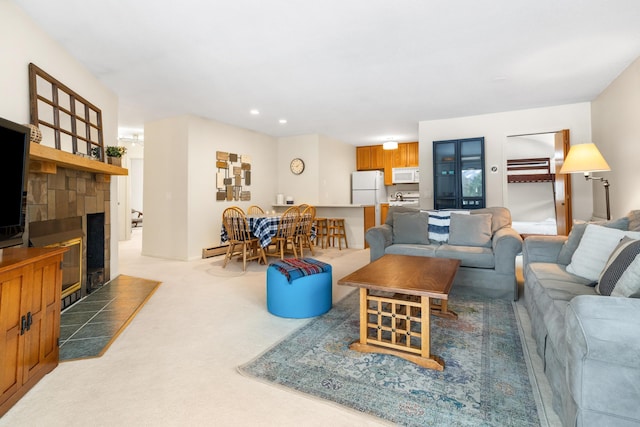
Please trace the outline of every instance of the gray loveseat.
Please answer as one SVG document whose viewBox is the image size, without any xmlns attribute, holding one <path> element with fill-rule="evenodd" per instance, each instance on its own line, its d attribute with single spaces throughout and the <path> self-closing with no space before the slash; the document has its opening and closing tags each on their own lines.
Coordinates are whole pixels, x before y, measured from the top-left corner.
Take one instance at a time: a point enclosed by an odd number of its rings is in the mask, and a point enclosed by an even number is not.
<svg viewBox="0 0 640 427">
<path fill-rule="evenodd" d="M 518 299 L 515 271 L 515 257 L 521 252 L 522 240 L 519 234 L 511 228 L 511 216 L 508 209 L 499 207 L 471 210 L 467 219 L 460 215 L 451 215 L 450 240 L 445 243 L 435 242 L 429 239 L 428 224 L 428 213 L 413 208 L 403 207 L 390 207 L 385 224 L 370 228 L 366 233 L 365 238 L 370 247 L 370 260 L 374 261 L 385 254 L 396 254 L 461 259 L 461 264 L 454 282 L 454 287 L 470 287 L 483 294 L 503 298 Z"/>
<path fill-rule="evenodd" d="M 554 408 L 566 426 L 640 426 L 640 299 L 599 295 L 593 285 L 593 280 L 572 274 L 567 269 L 585 231 L 586 223 L 574 227 L 568 238 L 564 236 L 534 236 L 526 238 L 523 245 L 524 289 L 524 301 L 531 320 L 533 336 L 536 342 L 538 352 L 544 361 L 545 373 L 552 387 Z M 640 211 L 634 211 L 626 217 L 603 225 L 619 229 L 640 230 Z M 602 286 L 603 276 L 597 286 Z"/>
</svg>

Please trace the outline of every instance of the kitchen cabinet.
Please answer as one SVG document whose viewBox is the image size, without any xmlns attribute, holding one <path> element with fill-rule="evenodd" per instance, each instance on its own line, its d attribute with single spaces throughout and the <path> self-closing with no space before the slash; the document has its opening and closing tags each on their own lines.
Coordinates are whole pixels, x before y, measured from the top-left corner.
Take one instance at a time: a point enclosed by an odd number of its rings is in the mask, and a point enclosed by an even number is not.
<svg viewBox="0 0 640 427">
<path fill-rule="evenodd" d="M 370 228 L 376 226 L 375 210 L 375 206 L 364 206 L 364 233 L 366 236 L 366 231 Z M 364 249 L 368 248 L 369 246 L 365 238 L 364 243 Z"/>
<path fill-rule="evenodd" d="M 393 167 L 418 167 L 419 163 L 419 159 L 418 154 L 419 150 L 419 146 L 418 142 L 413 142 L 409 143 L 398 143 L 398 149 L 391 151 L 394 153 L 393 160 Z"/>
<path fill-rule="evenodd" d="M 476 209 L 485 207 L 485 179 L 484 156 L 484 137 L 476 138 L 433 142 L 434 203 L 435 209 Z"/>
<path fill-rule="evenodd" d="M 358 171 L 369 170 L 380 170 L 384 169 L 384 151 L 381 144 L 376 146 L 366 146 L 356 147 L 356 157 L 357 169 Z"/>
<path fill-rule="evenodd" d="M 381 206 L 381 224 L 385 224 L 388 213 L 389 207 L 389 203 L 383 203 L 379 206 Z"/>
<path fill-rule="evenodd" d="M 371 160 L 371 151 L 369 146 L 363 146 L 359 147 L 356 147 L 356 156 L 357 170 L 359 171 L 366 170 L 370 170 Z"/>
<path fill-rule="evenodd" d="M 2 364 L 0 371 L 0 417 L 45 375 L 57 366 L 59 357 L 60 320 L 62 279 L 61 265 L 65 248 L 17 248 L 0 250 L 0 340 L 0 357 Z"/>
</svg>

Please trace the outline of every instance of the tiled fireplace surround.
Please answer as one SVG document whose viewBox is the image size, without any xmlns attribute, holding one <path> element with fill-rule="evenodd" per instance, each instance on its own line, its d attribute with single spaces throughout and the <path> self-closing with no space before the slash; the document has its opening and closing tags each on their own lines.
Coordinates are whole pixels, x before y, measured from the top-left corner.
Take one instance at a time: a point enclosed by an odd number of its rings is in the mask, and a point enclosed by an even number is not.
<svg viewBox="0 0 640 427">
<path fill-rule="evenodd" d="M 30 173 L 28 180 L 27 213 L 27 223 L 77 217 L 82 217 L 82 278 L 81 291 L 67 301 L 63 301 L 63 308 L 83 297 L 87 294 L 87 239 L 87 214 L 104 213 L 104 274 L 102 278 L 102 283 L 106 283 L 110 278 L 110 224 L 111 220 L 110 209 L 110 176 L 77 170 L 58 167 L 56 174 Z"/>
</svg>

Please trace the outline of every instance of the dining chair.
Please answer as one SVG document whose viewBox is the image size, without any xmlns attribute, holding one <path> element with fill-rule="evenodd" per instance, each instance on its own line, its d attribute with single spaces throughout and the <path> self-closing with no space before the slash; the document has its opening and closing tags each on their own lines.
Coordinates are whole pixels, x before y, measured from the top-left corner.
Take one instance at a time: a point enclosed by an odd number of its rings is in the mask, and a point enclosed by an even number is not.
<svg viewBox="0 0 640 427">
<path fill-rule="evenodd" d="M 285 252 L 289 251 L 293 252 L 295 258 L 298 258 L 296 247 L 296 230 L 298 226 L 300 214 L 297 206 L 293 206 L 285 211 L 280 218 L 276 235 L 272 238 L 271 243 L 274 247 L 273 252 L 267 251 L 267 256 L 278 256 L 283 260 Z"/>
<path fill-rule="evenodd" d="M 243 271 L 246 271 L 246 262 L 255 259 L 262 260 L 266 265 L 266 258 L 264 250 L 260 245 L 258 239 L 252 236 L 244 213 L 241 208 L 234 206 L 224 210 L 223 215 L 223 223 L 228 236 L 229 245 L 224 259 L 223 268 L 225 268 L 229 260 L 235 255 L 241 255 L 243 260 Z M 237 245 L 241 247 L 236 249 Z"/>
<path fill-rule="evenodd" d="M 265 211 L 260 207 L 256 205 L 253 205 L 249 207 L 247 211 L 247 215 L 260 215 L 265 214 Z"/>
<path fill-rule="evenodd" d="M 301 204 L 299 205 L 298 206 L 299 212 L 301 212 L 301 213 L 310 205 L 306 204 Z"/>
<path fill-rule="evenodd" d="M 297 228 L 296 237 L 297 243 L 299 244 L 300 258 L 304 257 L 304 247 L 308 247 L 311 251 L 312 255 L 315 255 L 311 239 L 311 234 L 313 225 L 315 218 L 315 207 L 308 205 L 300 214 L 299 224 Z"/>
</svg>

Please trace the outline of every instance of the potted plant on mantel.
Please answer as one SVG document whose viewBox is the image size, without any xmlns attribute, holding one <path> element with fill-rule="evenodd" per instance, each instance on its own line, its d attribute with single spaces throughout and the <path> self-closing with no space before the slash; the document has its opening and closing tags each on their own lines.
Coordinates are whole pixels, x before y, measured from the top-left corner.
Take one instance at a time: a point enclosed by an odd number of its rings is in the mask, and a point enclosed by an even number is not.
<svg viewBox="0 0 640 427">
<path fill-rule="evenodd" d="M 116 166 L 121 166 L 121 158 L 127 151 L 126 147 L 122 146 L 107 146 L 105 150 L 108 162 L 109 163 Z"/>
</svg>

